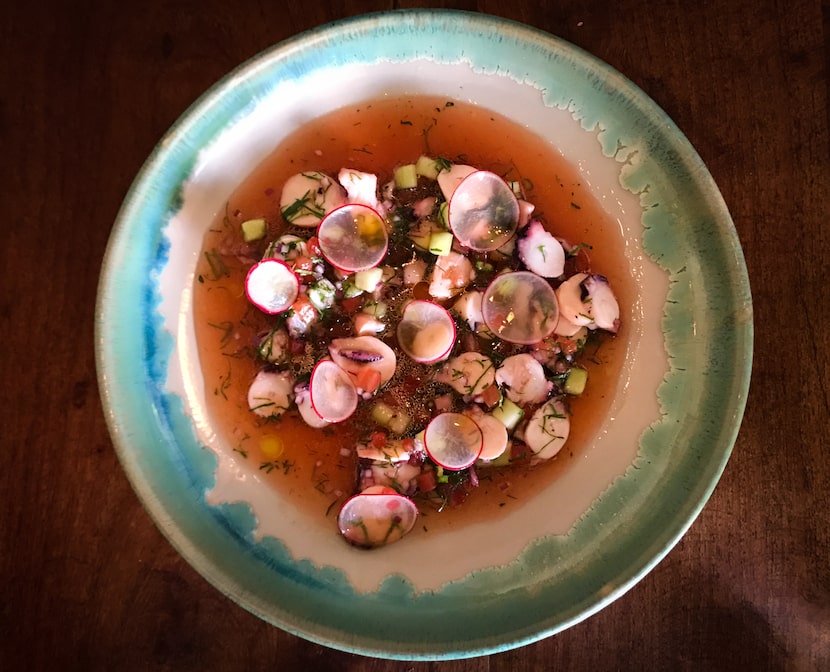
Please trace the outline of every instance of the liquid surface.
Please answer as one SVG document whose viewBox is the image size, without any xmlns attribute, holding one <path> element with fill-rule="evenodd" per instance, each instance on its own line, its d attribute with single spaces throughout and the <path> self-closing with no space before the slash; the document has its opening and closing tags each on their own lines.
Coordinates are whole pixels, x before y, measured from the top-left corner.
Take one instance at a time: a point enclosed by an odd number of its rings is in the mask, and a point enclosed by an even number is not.
<svg viewBox="0 0 830 672">
<path fill-rule="evenodd" d="M 486 110 L 467 104 L 439 99 L 417 97 L 377 101 L 340 110 L 313 121 L 285 140 L 235 191 L 205 237 L 194 290 L 194 323 L 206 390 L 207 411 L 215 429 L 240 459 L 251 461 L 274 487 L 289 495 L 296 504 L 334 520 L 340 505 L 352 492 L 357 475 L 353 447 L 361 436 L 361 428 L 351 421 L 319 430 L 308 427 L 294 411 L 278 421 L 267 421 L 249 412 L 247 400 L 248 385 L 262 365 L 254 356 L 260 333 L 267 329 L 267 319 L 245 299 L 244 278 L 254 259 L 238 258 L 245 246 L 240 243 L 239 226 L 245 220 L 262 217 L 268 222 L 268 240 L 284 230 L 279 201 L 283 182 L 297 172 L 317 170 L 336 175 L 342 166 L 378 174 L 381 185 L 391 177 L 392 169 L 425 153 L 484 168 L 524 184 L 528 200 L 536 205 L 536 212 L 557 237 L 592 246 L 589 254 L 593 271 L 607 276 L 620 302 L 622 326 L 618 335 L 588 349 L 579 362 L 590 372 L 586 393 L 571 399 L 571 434 L 563 450 L 553 460 L 531 467 L 494 467 L 478 469 L 480 484 L 463 504 L 439 512 L 424 508 L 416 531 L 427 532 L 440 526 L 454 527 L 499 515 L 500 511 L 516 508 L 541 488 L 556 487 L 556 477 L 578 458 L 608 411 L 625 355 L 628 332 L 627 308 L 633 304 L 634 286 L 626 270 L 622 237 L 617 225 L 582 185 L 576 170 L 538 136 Z"/>
</svg>

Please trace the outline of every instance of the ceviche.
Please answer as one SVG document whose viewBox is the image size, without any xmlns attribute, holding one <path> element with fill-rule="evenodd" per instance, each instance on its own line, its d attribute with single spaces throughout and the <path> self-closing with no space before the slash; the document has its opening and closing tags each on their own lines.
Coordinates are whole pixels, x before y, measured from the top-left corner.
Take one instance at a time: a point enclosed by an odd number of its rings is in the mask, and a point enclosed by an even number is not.
<svg viewBox="0 0 830 672">
<path fill-rule="evenodd" d="M 389 181 L 349 166 L 332 175 L 317 169 L 298 173 L 284 182 L 279 200 L 282 223 L 274 237 L 264 217 L 249 218 L 239 224 L 243 242 L 259 252 L 247 270 L 244 284 L 247 301 L 266 319 L 255 348 L 258 369 L 246 392 L 250 414 L 278 423 L 287 416 L 299 415 L 308 426 L 324 432 L 349 423 L 360 438 L 347 449 L 355 464 L 354 488 L 337 513 L 338 530 L 349 543 L 369 549 L 399 540 L 413 528 L 424 505 L 440 509 L 452 504 L 454 493 L 475 488 L 484 469 L 518 463 L 534 465 L 554 458 L 569 438 L 571 418 L 569 399 L 582 394 L 590 381 L 580 359 L 590 339 L 614 336 L 620 325 L 619 304 L 607 279 L 591 267 L 589 246 L 557 237 L 526 196 L 526 184 L 475 166 L 423 154 L 413 162 L 391 168 Z"/>
</svg>

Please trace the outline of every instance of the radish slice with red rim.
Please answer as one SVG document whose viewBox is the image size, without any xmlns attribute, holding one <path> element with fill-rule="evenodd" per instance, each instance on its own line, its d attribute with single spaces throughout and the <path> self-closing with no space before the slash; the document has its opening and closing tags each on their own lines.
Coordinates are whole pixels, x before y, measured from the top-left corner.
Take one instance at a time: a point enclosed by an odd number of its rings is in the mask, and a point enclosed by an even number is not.
<svg viewBox="0 0 830 672">
<path fill-rule="evenodd" d="M 262 311 L 269 314 L 277 314 L 286 311 L 294 302 L 297 298 L 299 293 L 299 281 L 295 273 L 281 260 L 270 258 L 261 261 L 251 267 L 246 277 L 245 290 L 249 301 Z"/>
<path fill-rule="evenodd" d="M 417 507 L 412 500 L 390 488 L 370 488 L 348 499 L 343 505 L 338 515 L 338 527 L 342 535 L 347 541 L 356 546 L 369 549 L 387 545 L 399 540 L 412 530 L 419 514 Z"/>
<path fill-rule="evenodd" d="M 477 251 L 488 251 L 497 249 L 506 243 L 514 234 L 518 225 L 520 210 L 517 197 L 506 182 L 499 176 L 492 172 L 480 170 L 470 174 L 455 188 L 448 205 L 448 220 L 453 233 L 462 245 Z"/>
<path fill-rule="evenodd" d="M 357 408 L 358 396 L 355 386 L 349 374 L 332 361 L 325 359 L 317 363 L 311 375 L 309 386 L 309 394 L 313 410 L 322 419 L 332 423 L 340 422 L 351 416 Z"/>
<path fill-rule="evenodd" d="M 432 302 L 423 300 L 412 300 L 405 307 L 400 321 L 397 327 L 397 340 L 402 350 L 413 360 L 420 363 L 433 363 L 445 359 L 451 351 L 456 337 L 456 328 L 453 319 L 445 308 Z"/>
<path fill-rule="evenodd" d="M 382 261 L 386 254 L 388 246 L 388 235 L 385 223 L 380 214 L 369 206 L 354 203 L 344 205 L 334 210 L 325 216 L 318 227 L 317 234 L 320 249 L 323 255 L 332 265 L 346 272 L 355 272 L 375 267 Z"/>
<path fill-rule="evenodd" d="M 434 462 L 447 470 L 456 471 L 464 469 L 475 463 L 481 453 L 483 445 L 483 434 L 477 423 L 469 417 L 460 413 L 447 412 L 438 415 L 432 419 L 425 429 L 424 442 L 427 453 Z"/>
<path fill-rule="evenodd" d="M 482 316 L 489 329 L 503 340 L 513 343 L 527 345 L 539 342 L 552 333 L 558 322 L 559 310 L 555 292 L 547 281 L 534 273 L 527 271 L 517 271 L 500 275 L 489 284 L 482 299 Z"/>
</svg>

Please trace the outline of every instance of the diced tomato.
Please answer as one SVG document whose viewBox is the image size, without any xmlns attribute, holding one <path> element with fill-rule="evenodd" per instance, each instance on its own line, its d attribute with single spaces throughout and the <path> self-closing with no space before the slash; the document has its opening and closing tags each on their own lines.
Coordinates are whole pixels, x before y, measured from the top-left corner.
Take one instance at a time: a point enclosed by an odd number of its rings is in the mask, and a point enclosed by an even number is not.
<svg viewBox="0 0 830 672">
<path fill-rule="evenodd" d="M 430 470 L 421 472 L 416 478 L 416 483 L 418 491 L 423 492 L 429 492 L 433 490 L 437 487 L 437 483 L 434 470 L 430 469 Z"/>
<path fill-rule="evenodd" d="M 565 337 L 561 337 L 559 340 L 560 349 L 563 354 L 568 355 L 575 353 L 578 350 L 579 346 L 578 340 L 570 338 Z"/>
<path fill-rule="evenodd" d="M 305 341 L 301 339 L 297 338 L 290 338 L 290 349 L 291 353 L 296 355 L 304 353 L 305 349 Z"/>
<path fill-rule="evenodd" d="M 372 434 L 370 441 L 370 445 L 374 448 L 381 449 L 386 446 L 387 442 L 387 435 L 383 432 L 377 431 Z"/>
<path fill-rule="evenodd" d="M 523 443 L 519 441 L 514 441 L 511 447 L 510 462 L 513 464 L 528 461 L 532 453 L 528 447 Z"/>
<path fill-rule="evenodd" d="M 363 297 L 359 296 L 349 298 L 344 298 L 340 303 L 341 306 L 346 313 L 352 314 L 358 310 L 361 306 L 363 301 Z"/>
<path fill-rule="evenodd" d="M 423 382 L 419 377 L 415 376 L 408 376 L 401 382 L 402 390 L 407 394 L 413 394 L 417 391 L 423 386 Z"/>
<path fill-rule="evenodd" d="M 434 406 L 436 411 L 447 411 L 451 408 L 452 404 L 452 394 L 443 394 L 435 397 L 434 402 Z"/>
<path fill-rule="evenodd" d="M 314 265 L 313 261 L 307 257 L 301 256 L 296 259 L 292 262 L 293 270 L 296 272 L 304 272 L 309 273 L 313 271 Z"/>
<path fill-rule="evenodd" d="M 415 442 L 413 438 L 407 438 L 402 441 L 402 449 L 408 453 L 412 453 L 415 448 Z"/>
<path fill-rule="evenodd" d="M 464 503 L 467 498 L 469 493 L 465 488 L 461 487 L 457 487 L 453 489 L 451 497 L 450 502 L 452 506 L 459 506 Z"/>
<path fill-rule="evenodd" d="M 489 408 L 495 407 L 501 400 L 501 394 L 497 385 L 490 385 L 482 391 L 480 397 L 482 402 Z"/>
<path fill-rule="evenodd" d="M 367 393 L 372 393 L 380 386 L 381 378 L 381 373 L 376 369 L 369 366 L 364 366 L 358 373 L 356 377 L 356 386 Z"/>
<path fill-rule="evenodd" d="M 306 247 L 308 254 L 313 257 L 321 257 L 321 251 L 318 238 L 316 236 L 312 236 L 307 242 Z"/>
<path fill-rule="evenodd" d="M 306 296 L 301 296 L 292 304 L 291 308 L 297 320 L 298 320 L 306 325 L 312 324 L 317 318 L 317 310 Z"/>
</svg>

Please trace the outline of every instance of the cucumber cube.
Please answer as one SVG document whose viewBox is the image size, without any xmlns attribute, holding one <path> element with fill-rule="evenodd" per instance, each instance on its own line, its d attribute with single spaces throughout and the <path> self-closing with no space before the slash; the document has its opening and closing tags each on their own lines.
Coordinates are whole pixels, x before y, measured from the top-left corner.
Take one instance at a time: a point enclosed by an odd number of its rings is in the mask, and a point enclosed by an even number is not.
<svg viewBox="0 0 830 672">
<path fill-rule="evenodd" d="M 394 174 L 394 180 L 397 189 L 408 189 L 415 188 L 417 185 L 418 175 L 416 169 L 416 164 L 406 164 L 395 169 Z"/>
<path fill-rule="evenodd" d="M 500 421 L 506 427 L 508 431 L 512 431 L 523 417 L 524 411 L 518 406 L 507 398 L 504 398 L 501 404 L 492 411 L 491 415 Z"/>
<path fill-rule="evenodd" d="M 442 201 L 439 207 L 436 220 L 444 229 L 449 228 L 448 209 L 448 205 L 447 201 Z"/>
<path fill-rule="evenodd" d="M 362 270 L 355 273 L 354 278 L 355 287 L 366 292 L 371 292 L 375 290 L 382 279 L 383 271 L 381 267 L 374 267 L 374 268 Z"/>
<path fill-rule="evenodd" d="M 436 161 L 428 156 L 421 155 L 414 166 L 418 175 L 434 180 L 437 179 L 439 171 L 439 167 Z"/>
<path fill-rule="evenodd" d="M 579 367 L 574 367 L 569 372 L 563 387 L 565 393 L 576 396 L 580 395 L 584 392 L 587 382 L 587 370 Z"/>
<path fill-rule="evenodd" d="M 262 239 L 266 234 L 266 219 L 258 218 L 244 221 L 241 225 L 242 234 L 244 242 L 253 242 Z"/>
<path fill-rule="evenodd" d="M 454 239 L 452 232 L 442 231 L 436 231 L 431 234 L 429 244 L 429 252 L 437 256 L 446 256 L 451 252 Z"/>
</svg>

